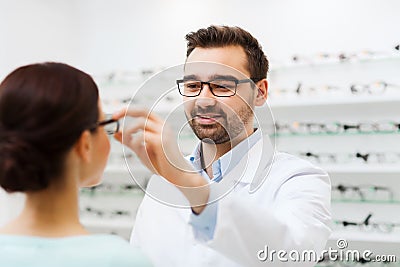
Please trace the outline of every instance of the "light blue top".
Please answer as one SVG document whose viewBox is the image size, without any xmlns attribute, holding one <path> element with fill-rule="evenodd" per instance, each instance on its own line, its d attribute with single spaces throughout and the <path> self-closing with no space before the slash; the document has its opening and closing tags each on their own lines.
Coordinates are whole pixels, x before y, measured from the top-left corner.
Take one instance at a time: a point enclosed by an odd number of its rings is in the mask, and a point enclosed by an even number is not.
<svg viewBox="0 0 400 267">
<path fill-rule="evenodd" d="M 27 236 L 5 235 L 0 235 L 0 267 L 87 267 L 91 266 L 102 267 L 119 267 L 144 266 L 142 267 L 152 266 L 146 258 L 137 250 L 130 246 L 128 242 L 117 236 L 109 235 L 98 234 L 94 235 L 87 235 L 58 238 L 48 238 Z"/>
<path fill-rule="evenodd" d="M 197 171 L 209 182 L 218 182 L 222 180 L 224 176 L 228 174 L 240 161 L 247 152 L 262 138 L 262 134 L 261 130 L 256 130 L 255 132 L 217 160 L 212 164 L 213 176 L 212 180 L 202 168 L 201 163 L 201 148 L 200 143 L 196 148 L 193 153 L 189 156 L 189 160 Z M 213 202 L 215 203 L 208 204 L 201 214 L 197 215 L 194 213 L 191 214 L 190 223 L 193 227 L 194 235 L 197 240 L 205 242 L 213 239 L 217 220 L 218 202 Z M 209 199 L 215 199 L 213 191 L 211 187 Z"/>
</svg>

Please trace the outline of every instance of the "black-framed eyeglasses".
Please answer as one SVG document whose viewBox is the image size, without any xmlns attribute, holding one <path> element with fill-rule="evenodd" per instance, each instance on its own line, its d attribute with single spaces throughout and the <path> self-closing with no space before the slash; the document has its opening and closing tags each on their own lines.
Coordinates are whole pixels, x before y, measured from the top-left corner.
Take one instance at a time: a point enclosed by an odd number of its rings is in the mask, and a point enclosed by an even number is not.
<svg viewBox="0 0 400 267">
<path fill-rule="evenodd" d="M 346 221 L 338 220 L 334 220 L 334 223 L 338 226 L 349 227 L 353 226 L 359 227 L 360 230 L 365 231 L 371 231 L 376 230 L 383 233 L 388 233 L 392 232 L 395 228 L 400 227 L 400 223 L 384 222 L 374 223 L 370 221 L 371 218 L 373 214 L 369 213 L 365 219 L 361 222 Z"/>
<path fill-rule="evenodd" d="M 194 97 L 199 96 L 202 90 L 204 85 L 208 85 L 211 92 L 214 96 L 219 97 L 230 97 L 236 95 L 237 85 L 243 83 L 254 82 L 258 79 L 251 78 L 249 79 L 244 79 L 240 80 L 234 79 L 217 79 L 206 82 L 201 81 L 193 79 L 182 79 L 176 81 L 178 87 L 179 93 L 183 96 L 190 97 Z"/>
<path fill-rule="evenodd" d="M 337 200 L 347 200 L 370 201 L 376 200 L 389 201 L 394 201 L 394 194 L 392 190 L 388 187 L 377 185 L 368 184 L 355 186 L 356 185 L 349 185 L 339 184 L 332 187 L 332 199 Z"/>
<path fill-rule="evenodd" d="M 337 154 L 320 152 L 322 153 L 315 153 L 308 151 L 310 152 L 304 152 L 296 153 L 300 156 L 309 159 L 314 159 L 317 163 L 324 164 L 337 164 L 342 163 L 342 164 L 346 163 L 357 162 L 354 160 L 359 160 L 363 163 L 370 164 L 377 164 L 379 163 L 392 164 L 400 162 L 400 154 L 397 152 L 378 152 L 362 153 L 358 152 L 354 153 L 339 153 Z"/>
<path fill-rule="evenodd" d="M 106 119 L 102 121 L 97 122 L 94 126 L 89 129 L 92 130 L 93 130 L 99 127 L 100 126 L 104 126 L 104 130 L 105 130 L 107 135 L 112 135 L 118 132 L 120 127 L 119 121 L 111 118 L 112 119 Z M 112 116 L 110 115 L 106 115 L 107 118 L 109 118 Z"/>
<path fill-rule="evenodd" d="M 286 123 L 275 122 L 275 125 L 277 133 L 304 134 L 319 134 L 323 133 L 330 134 L 337 134 L 350 132 L 365 133 L 395 133 L 400 131 L 400 122 L 390 121 L 380 121 L 376 122 L 369 122 L 353 123 L 331 122 L 322 123 L 316 122 L 300 122 Z"/>
<path fill-rule="evenodd" d="M 400 85 L 384 82 L 386 81 L 377 81 L 367 84 L 351 84 L 350 89 L 353 94 L 360 94 L 364 93 L 375 94 L 381 94 L 385 92 L 388 87 L 391 87 L 396 89 L 400 89 Z"/>
</svg>

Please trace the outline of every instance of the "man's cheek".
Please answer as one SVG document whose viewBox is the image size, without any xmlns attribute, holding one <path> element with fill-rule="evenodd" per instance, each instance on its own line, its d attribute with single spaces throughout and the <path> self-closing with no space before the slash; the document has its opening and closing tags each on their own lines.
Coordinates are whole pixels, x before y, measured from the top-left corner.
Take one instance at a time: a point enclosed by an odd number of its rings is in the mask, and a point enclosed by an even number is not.
<svg viewBox="0 0 400 267">
<path fill-rule="evenodd" d="M 191 119 L 192 118 L 192 114 L 194 107 L 193 105 L 184 105 L 184 112 L 187 119 Z"/>
</svg>

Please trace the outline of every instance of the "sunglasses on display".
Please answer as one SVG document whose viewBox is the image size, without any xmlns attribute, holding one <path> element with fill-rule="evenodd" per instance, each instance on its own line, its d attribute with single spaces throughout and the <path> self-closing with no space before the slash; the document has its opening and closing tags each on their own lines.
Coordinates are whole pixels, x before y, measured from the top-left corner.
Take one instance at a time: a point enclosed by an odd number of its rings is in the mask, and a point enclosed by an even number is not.
<svg viewBox="0 0 400 267">
<path fill-rule="evenodd" d="M 318 163 L 323 164 L 336 164 L 358 162 L 371 164 L 384 163 L 392 164 L 400 162 L 400 153 L 396 152 L 378 152 L 362 153 L 358 152 L 354 153 L 340 153 L 336 154 L 332 153 L 325 153 L 303 152 L 298 153 L 294 153 L 301 157 L 314 160 Z"/>
<path fill-rule="evenodd" d="M 374 81 L 374 82 L 362 84 L 363 83 L 351 83 L 348 89 L 337 86 L 329 85 L 313 86 L 305 87 L 300 83 L 294 88 L 275 88 L 269 91 L 269 95 L 273 97 L 295 96 L 308 95 L 318 95 L 335 94 L 349 92 L 354 95 L 360 95 L 364 94 L 377 95 L 383 94 L 389 90 L 387 88 L 400 89 L 400 85 L 383 81 Z"/>
<path fill-rule="evenodd" d="M 132 215 L 130 211 L 122 210 L 116 210 L 110 211 L 102 210 L 91 207 L 86 207 L 82 212 L 83 215 L 103 218 L 110 218 L 131 217 L 131 215 Z"/>
<path fill-rule="evenodd" d="M 361 133 L 395 133 L 400 131 L 400 122 L 390 121 L 382 121 L 378 122 L 349 123 L 335 122 L 320 123 L 316 122 L 301 122 L 283 123 L 275 122 L 276 132 L 278 134 L 323 134 L 321 133 L 330 134 L 335 134 L 352 132 Z"/>
<path fill-rule="evenodd" d="M 369 213 L 365 219 L 363 221 L 359 222 L 336 220 L 334 222 L 336 226 L 346 228 L 352 228 L 357 227 L 355 228 L 359 230 L 368 232 L 377 231 L 381 233 L 389 233 L 393 232 L 396 228 L 400 227 L 400 223 L 382 222 L 376 223 L 372 223 L 370 220 L 372 216 L 372 213 Z"/>
<path fill-rule="evenodd" d="M 128 193 L 143 193 L 143 192 L 140 187 L 134 184 L 118 184 L 120 185 L 107 183 L 102 183 L 102 184 L 88 188 L 85 188 L 81 189 L 82 193 L 86 193 L 92 195 L 94 195 L 98 193 L 115 193 L 119 194 Z"/>
<path fill-rule="evenodd" d="M 350 52 L 331 53 L 323 52 L 313 55 L 308 56 L 304 55 L 293 55 L 290 60 L 295 64 L 318 64 L 330 62 L 337 62 L 341 63 L 345 62 L 361 60 L 365 60 L 378 58 L 391 56 L 391 52 L 382 52 L 366 50 L 361 51 L 349 53 Z"/>
<path fill-rule="evenodd" d="M 385 260 L 376 260 L 375 257 L 366 258 L 362 257 L 353 257 L 353 259 L 349 260 L 340 260 L 338 259 L 334 260 L 324 255 L 318 262 L 315 266 L 316 267 L 354 267 L 352 266 L 359 267 L 378 267 L 382 266 L 384 267 L 399 266 L 398 264 L 391 259 Z"/>
<path fill-rule="evenodd" d="M 382 186 L 372 185 L 357 185 L 359 186 L 339 184 L 332 186 L 332 200 L 344 200 L 367 201 L 389 201 L 387 202 L 393 201 L 394 197 L 393 196 L 393 192 L 390 188 Z"/>
<path fill-rule="evenodd" d="M 353 94 L 366 94 L 364 93 L 373 94 L 383 94 L 389 86 L 390 87 L 396 89 L 400 89 L 400 85 L 388 83 L 384 81 L 377 81 L 367 84 L 354 84 L 350 86 L 350 89 Z"/>
</svg>

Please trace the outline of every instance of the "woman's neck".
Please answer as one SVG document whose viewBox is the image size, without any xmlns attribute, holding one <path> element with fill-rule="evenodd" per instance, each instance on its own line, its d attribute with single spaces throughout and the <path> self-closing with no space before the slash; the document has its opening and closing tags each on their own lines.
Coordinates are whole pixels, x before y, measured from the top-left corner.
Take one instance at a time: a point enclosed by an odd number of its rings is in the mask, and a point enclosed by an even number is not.
<svg viewBox="0 0 400 267">
<path fill-rule="evenodd" d="M 5 234 L 50 237 L 58 237 L 78 235 L 88 234 L 79 221 L 78 187 L 72 182 L 68 184 L 66 182 L 62 185 L 53 185 L 46 189 L 39 192 L 29 193 L 26 194 L 25 206 L 21 214 L 14 220 L 8 224 L 2 229 L 0 229 L 0 233 Z"/>
</svg>

